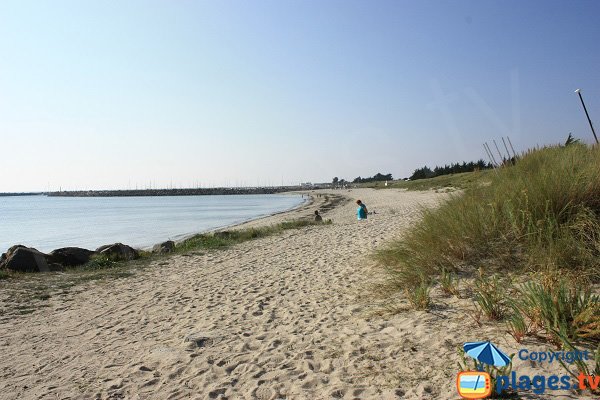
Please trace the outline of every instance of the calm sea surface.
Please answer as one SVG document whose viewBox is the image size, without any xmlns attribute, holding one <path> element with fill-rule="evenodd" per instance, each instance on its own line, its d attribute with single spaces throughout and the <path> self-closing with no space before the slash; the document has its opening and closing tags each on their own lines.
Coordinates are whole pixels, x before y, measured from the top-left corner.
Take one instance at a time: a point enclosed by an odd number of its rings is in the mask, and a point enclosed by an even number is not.
<svg viewBox="0 0 600 400">
<path fill-rule="evenodd" d="M 146 247 L 168 239 L 177 240 L 191 234 L 237 223 L 289 209 L 301 204 L 303 200 L 299 195 L 260 195 L 121 197 L 70 198 L 37 196 L 0 197 L 0 254 L 14 244 L 22 244 L 46 252 L 62 247 L 73 246 L 94 249 L 104 244 L 120 242 L 136 247 Z"/>
</svg>

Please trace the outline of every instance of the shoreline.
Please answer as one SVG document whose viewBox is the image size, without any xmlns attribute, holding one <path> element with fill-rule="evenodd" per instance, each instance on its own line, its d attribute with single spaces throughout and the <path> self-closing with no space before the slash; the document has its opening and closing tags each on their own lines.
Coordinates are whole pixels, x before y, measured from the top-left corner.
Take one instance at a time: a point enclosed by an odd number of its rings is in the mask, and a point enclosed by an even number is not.
<svg viewBox="0 0 600 400">
<path fill-rule="evenodd" d="M 174 241 L 176 245 L 181 243 L 197 235 L 207 234 L 224 231 L 230 229 L 239 229 L 244 225 L 274 217 L 306 209 L 314 203 L 314 199 L 311 195 L 306 193 L 287 192 L 277 193 L 280 194 L 303 194 L 309 197 L 299 204 L 288 209 L 247 219 L 242 221 L 219 227 L 198 232 L 187 235 Z M 163 242 L 159 242 L 147 247 L 139 248 L 142 250 L 152 249 L 156 245 Z"/>
<path fill-rule="evenodd" d="M 329 213 L 351 201 L 349 196 L 331 191 L 325 190 L 323 191 L 311 191 L 311 193 L 300 193 L 310 197 L 308 201 L 296 207 L 286 211 L 282 211 L 271 215 L 247 221 L 239 224 L 235 224 L 227 228 L 215 230 L 215 232 L 221 231 L 227 229 L 243 229 L 273 225 L 283 222 L 307 219 L 311 220 L 314 219 L 314 211 L 318 210 L 324 221 L 328 219 Z"/>
<path fill-rule="evenodd" d="M 130 245 L 133 248 L 143 251 L 151 251 L 155 245 L 163 243 L 168 240 L 172 240 L 176 243 L 180 243 L 196 235 L 216 232 L 220 230 L 229 229 L 255 221 L 295 211 L 309 206 L 313 201 L 309 193 L 294 191 L 287 192 L 273 193 L 277 195 L 296 195 L 301 194 L 310 196 L 297 204 L 290 208 L 240 220 L 236 222 L 225 225 L 193 232 L 178 234 L 170 236 L 177 239 L 170 239 L 169 237 L 163 238 L 148 244 L 138 245 Z M 87 250 L 93 251 L 100 246 L 118 243 L 110 240 L 97 246 L 91 246 L 71 244 L 67 244 L 41 252 L 47 255 L 55 250 L 62 248 L 81 248 Z M 26 241 L 19 242 L 10 244 L 6 249 L 0 249 L 0 255 L 13 246 L 20 245 Z M 35 245 L 25 245 L 26 247 L 39 250 Z M 125 245 L 129 245 L 126 241 L 122 241 Z"/>
</svg>

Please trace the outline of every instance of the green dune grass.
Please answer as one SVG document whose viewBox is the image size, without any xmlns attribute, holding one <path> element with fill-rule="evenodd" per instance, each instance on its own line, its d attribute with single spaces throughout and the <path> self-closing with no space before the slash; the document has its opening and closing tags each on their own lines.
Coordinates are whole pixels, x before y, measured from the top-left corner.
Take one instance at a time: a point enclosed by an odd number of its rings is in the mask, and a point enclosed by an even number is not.
<svg viewBox="0 0 600 400">
<path fill-rule="evenodd" d="M 403 290 L 426 284 L 443 271 L 459 271 L 468 274 L 482 268 L 489 272 L 561 270 L 596 281 L 600 278 L 600 148 L 576 144 L 565 147 L 558 146 L 529 151 L 518 160 L 516 165 L 486 172 L 469 174 L 473 184 L 465 185 L 465 190 L 451 198 L 436 210 L 423 210 L 423 219 L 401 240 L 396 241 L 377 253 L 378 260 L 387 273 L 387 283 L 392 290 Z"/>
</svg>

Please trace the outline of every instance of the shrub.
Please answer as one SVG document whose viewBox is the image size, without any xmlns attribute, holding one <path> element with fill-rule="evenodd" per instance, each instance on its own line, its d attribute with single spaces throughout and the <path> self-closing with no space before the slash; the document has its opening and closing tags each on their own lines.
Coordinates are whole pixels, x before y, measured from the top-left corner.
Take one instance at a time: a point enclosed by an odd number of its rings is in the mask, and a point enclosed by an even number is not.
<svg viewBox="0 0 600 400">
<path fill-rule="evenodd" d="M 101 254 L 96 254 L 91 256 L 90 260 L 85 264 L 83 268 L 90 270 L 102 269 L 113 268 L 120 264 L 113 257 Z"/>
<path fill-rule="evenodd" d="M 427 310 L 429 307 L 431 302 L 430 293 L 430 285 L 427 281 L 423 281 L 413 289 L 407 289 L 406 292 L 407 297 L 412 306 L 417 310 Z"/>
<path fill-rule="evenodd" d="M 523 285 L 521 289 L 520 304 L 519 309 L 535 324 L 546 330 L 550 340 L 558 344 L 562 342 L 561 337 L 570 340 L 582 339 L 595 340 L 600 340 L 600 297 L 592 294 L 590 288 L 567 284 L 563 279 L 556 284 L 547 287 L 537 282 L 529 282 Z"/>
<path fill-rule="evenodd" d="M 530 333 L 530 328 L 528 324 L 527 324 L 523 315 L 517 308 L 513 308 L 513 311 L 508 318 L 507 323 L 508 332 L 514 339 L 517 343 L 521 343 L 525 337 Z"/>
<path fill-rule="evenodd" d="M 488 319 L 493 320 L 502 320 L 506 314 L 507 305 L 506 304 L 505 296 L 506 291 L 505 286 L 495 274 L 494 276 L 487 278 L 481 277 L 476 280 L 474 290 L 475 291 L 474 300 L 477 305 Z"/>
<path fill-rule="evenodd" d="M 459 282 L 456 274 L 452 272 L 447 270 L 444 268 L 442 271 L 440 279 L 440 284 L 443 292 L 449 295 L 453 295 L 458 296 L 459 294 Z"/>
<path fill-rule="evenodd" d="M 572 371 L 570 366 L 566 364 L 563 360 L 559 358 L 558 361 L 565 370 L 577 380 L 579 373 L 583 373 L 584 375 L 596 377 L 600 376 L 600 343 L 592 354 L 592 366 L 590 367 L 586 361 L 576 357 L 572 364 L 576 367 L 576 372 Z M 576 352 L 581 353 L 581 350 L 576 348 L 573 343 L 564 336 L 559 336 L 565 350 L 571 352 Z M 596 387 L 597 388 L 589 390 L 594 394 L 600 394 L 600 387 Z"/>
</svg>

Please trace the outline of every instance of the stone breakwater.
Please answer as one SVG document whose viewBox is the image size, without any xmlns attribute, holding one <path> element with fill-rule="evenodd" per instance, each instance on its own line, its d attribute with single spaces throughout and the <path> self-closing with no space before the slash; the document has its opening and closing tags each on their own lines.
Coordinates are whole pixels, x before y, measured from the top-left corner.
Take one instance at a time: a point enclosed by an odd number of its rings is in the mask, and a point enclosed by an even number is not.
<svg viewBox="0 0 600 400">
<path fill-rule="evenodd" d="M 104 190 L 82 191 L 69 191 L 51 192 L 45 193 L 49 196 L 54 197 L 123 197 L 146 196 L 183 196 L 206 195 L 238 195 L 261 194 L 274 194 L 291 191 L 305 189 L 297 186 L 291 186 L 287 187 L 268 187 L 246 188 L 199 188 L 177 189 L 154 189 L 132 190 Z"/>
</svg>

